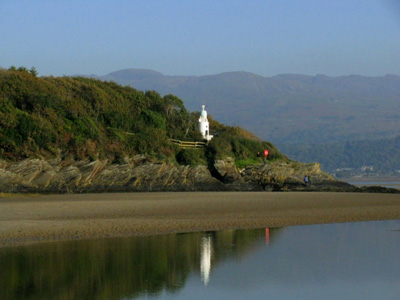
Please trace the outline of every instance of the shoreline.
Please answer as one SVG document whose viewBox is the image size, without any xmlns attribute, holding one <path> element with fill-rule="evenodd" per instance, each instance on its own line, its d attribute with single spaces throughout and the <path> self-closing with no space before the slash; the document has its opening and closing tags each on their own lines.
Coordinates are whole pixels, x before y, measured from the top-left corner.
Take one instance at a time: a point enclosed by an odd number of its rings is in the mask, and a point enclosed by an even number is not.
<svg viewBox="0 0 400 300">
<path fill-rule="evenodd" d="M 388 220 L 400 220 L 400 196 L 396 194 L 382 194 L 319 192 L 308 193 L 300 192 L 281 193 L 273 192 L 152 192 L 147 193 L 119 193 L 38 195 L 32 197 L 15 195 L 8 198 L 0 198 L 0 247 L 21 245 L 40 242 L 144 235 L 237 229 L 242 229 L 350 222 Z"/>
<path fill-rule="evenodd" d="M 361 177 L 343 178 L 337 179 L 343 181 L 355 186 L 359 187 L 366 186 L 364 187 L 379 186 L 400 190 L 400 177 L 397 177 L 394 176 L 390 177 Z"/>
</svg>

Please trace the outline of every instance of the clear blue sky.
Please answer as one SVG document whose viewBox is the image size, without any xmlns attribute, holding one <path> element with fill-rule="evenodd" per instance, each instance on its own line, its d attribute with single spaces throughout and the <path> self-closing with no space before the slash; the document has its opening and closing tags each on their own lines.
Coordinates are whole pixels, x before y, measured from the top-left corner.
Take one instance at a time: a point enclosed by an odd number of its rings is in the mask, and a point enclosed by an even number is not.
<svg viewBox="0 0 400 300">
<path fill-rule="evenodd" d="M 168 75 L 197 75 L 214 74 L 229 71 L 247 71 L 266 76 L 287 73 L 306 74 L 310 75 L 323 74 L 334 76 L 354 74 L 377 76 L 388 74 L 400 74 L 400 0 L 248 0 L 244 1 L 192 0 L 79 0 L 0 0 L 0 66 L 7 68 L 13 65 L 30 67 L 35 66 L 40 75 L 104 74 L 124 68 L 143 68 L 156 70 Z"/>
</svg>

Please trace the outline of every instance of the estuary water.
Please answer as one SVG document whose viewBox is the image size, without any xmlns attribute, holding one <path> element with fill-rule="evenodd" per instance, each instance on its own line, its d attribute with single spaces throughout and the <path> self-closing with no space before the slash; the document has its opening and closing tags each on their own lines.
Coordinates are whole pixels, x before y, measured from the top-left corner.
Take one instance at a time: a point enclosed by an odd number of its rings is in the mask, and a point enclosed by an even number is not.
<svg viewBox="0 0 400 300">
<path fill-rule="evenodd" d="M 241 230 L 153 236 L 50 243 L 0 249 L 0 300 L 44 299 L 62 300 L 73 299 L 102 299 L 106 300 L 129 299 L 333 299 L 400 299 L 400 221 L 368 222 Z"/>
<path fill-rule="evenodd" d="M 345 179 L 344 181 L 356 186 L 380 186 L 390 188 L 400 189 L 400 177 L 384 178 L 378 178 L 380 177 L 374 178 L 364 178 L 360 177 L 362 178 L 355 178 Z"/>
</svg>

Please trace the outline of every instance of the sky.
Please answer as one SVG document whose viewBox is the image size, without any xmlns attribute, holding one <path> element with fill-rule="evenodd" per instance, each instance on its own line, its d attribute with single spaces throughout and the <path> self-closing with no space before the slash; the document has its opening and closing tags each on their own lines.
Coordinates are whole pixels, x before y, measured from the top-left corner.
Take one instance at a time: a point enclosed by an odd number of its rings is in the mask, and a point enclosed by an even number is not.
<svg viewBox="0 0 400 300">
<path fill-rule="evenodd" d="M 355 74 L 370 76 L 382 76 L 386 74 L 400 74 L 400 1 L 393 0 L 224 0 L 41 0 L 0 0 L 0 67 L 7 68 L 14 66 L 36 67 L 40 75 L 53 76 L 84 74 L 104 75 L 117 70 L 128 68 L 152 69 L 167 75 L 205 75 L 233 71 L 246 71 L 265 76 L 290 73 L 295 74 L 340 76 Z"/>
</svg>

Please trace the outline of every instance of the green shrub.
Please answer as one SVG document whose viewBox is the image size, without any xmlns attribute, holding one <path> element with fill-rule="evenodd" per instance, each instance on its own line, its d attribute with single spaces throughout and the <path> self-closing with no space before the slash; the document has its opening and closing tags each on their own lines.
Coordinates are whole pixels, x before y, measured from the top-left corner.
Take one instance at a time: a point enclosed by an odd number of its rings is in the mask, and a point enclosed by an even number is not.
<svg viewBox="0 0 400 300">
<path fill-rule="evenodd" d="M 206 160 L 204 150 L 202 149 L 182 149 L 182 150 L 178 152 L 176 156 L 176 160 L 179 164 L 184 165 L 189 165 L 193 166 L 201 164 L 206 164 Z"/>
<path fill-rule="evenodd" d="M 166 121 L 164 117 L 161 114 L 154 111 L 149 110 L 145 110 L 143 111 L 142 112 L 142 117 L 146 126 L 150 126 L 166 130 Z"/>
<path fill-rule="evenodd" d="M 241 160 L 235 160 L 235 165 L 240 169 L 245 168 L 250 165 L 257 165 L 263 163 L 263 160 L 259 158 L 260 159 L 249 158 L 251 159 Z"/>
<path fill-rule="evenodd" d="M 263 142 L 259 140 L 248 138 L 249 134 L 241 128 L 225 126 L 219 124 L 220 133 L 212 139 L 208 146 L 207 154 L 210 160 L 216 158 L 218 159 L 230 156 L 235 158 L 236 165 L 239 167 L 244 167 L 248 164 L 252 164 L 263 163 L 264 154 L 264 150 L 268 150 L 269 152 L 268 160 L 278 160 L 276 159 L 289 160 L 284 156 L 271 144 L 267 142 Z"/>
</svg>

